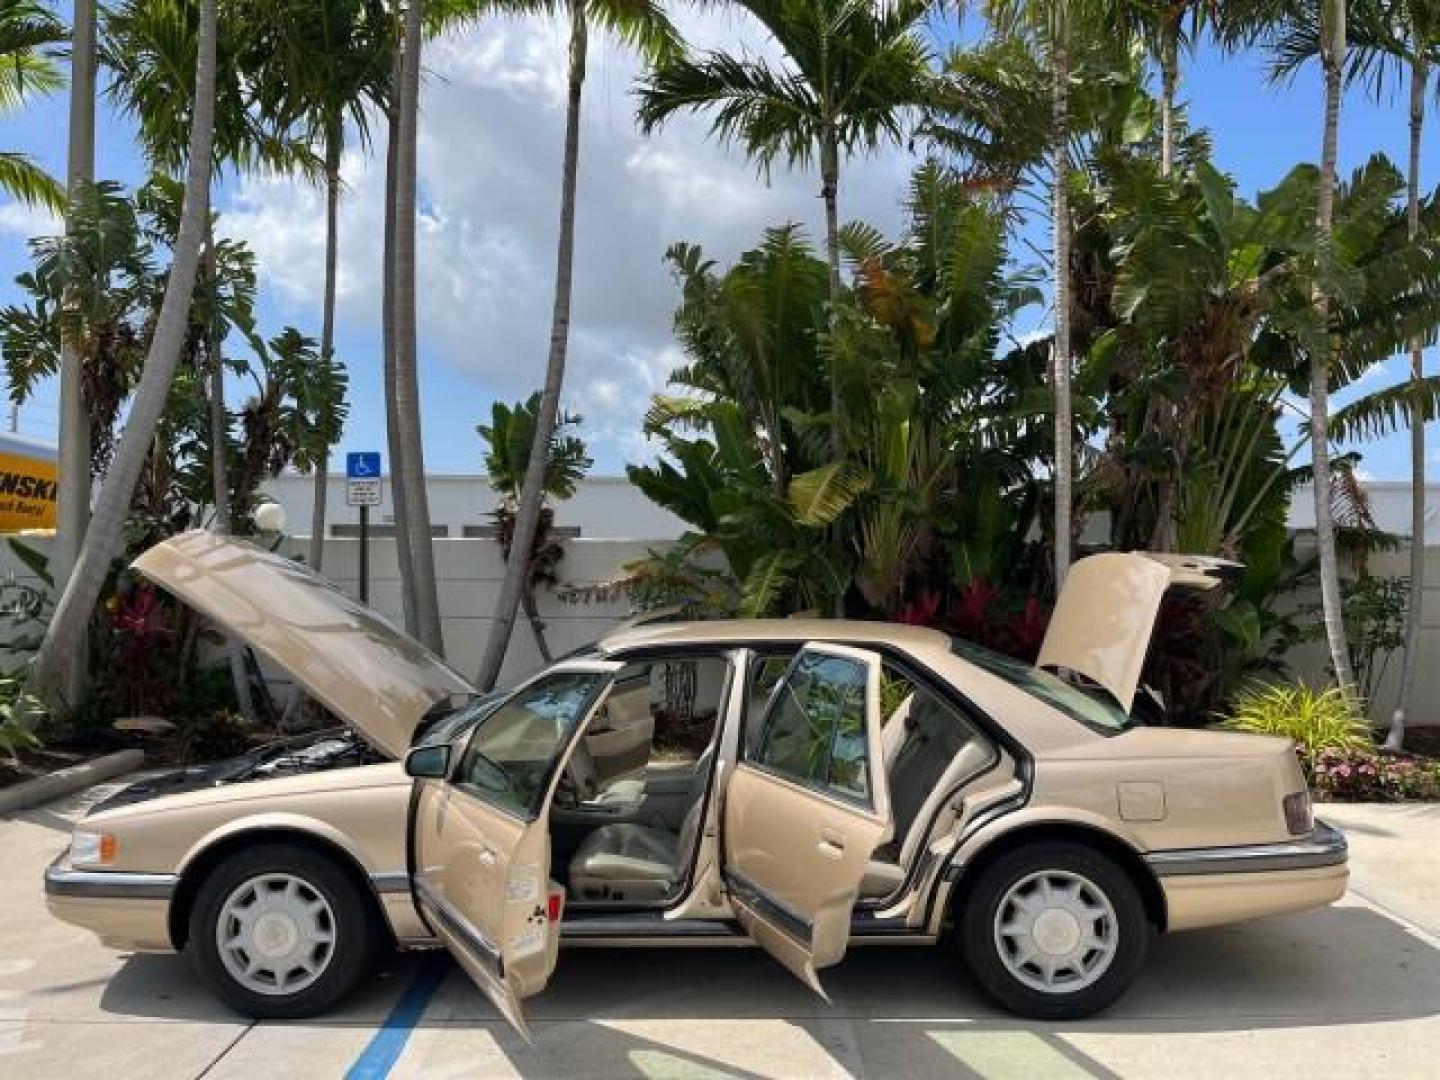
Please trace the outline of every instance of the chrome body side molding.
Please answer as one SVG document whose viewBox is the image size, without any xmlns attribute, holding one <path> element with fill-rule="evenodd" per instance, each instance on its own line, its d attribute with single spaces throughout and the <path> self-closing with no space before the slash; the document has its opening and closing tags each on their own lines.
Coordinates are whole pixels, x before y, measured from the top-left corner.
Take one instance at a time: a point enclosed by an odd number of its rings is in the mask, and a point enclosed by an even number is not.
<svg viewBox="0 0 1440 1080">
<path fill-rule="evenodd" d="M 63 864 L 63 855 L 50 864 L 45 873 L 45 891 L 47 895 L 71 897 L 141 899 L 169 899 L 175 891 L 180 877 L 175 874 L 77 870 Z"/>
<path fill-rule="evenodd" d="M 1298 870 L 1320 868 L 1342 864 L 1347 860 L 1348 846 L 1343 833 L 1323 821 L 1317 821 L 1310 836 L 1291 841 L 1253 845 L 1156 851 L 1145 855 L 1145 861 L 1158 877 Z"/>
</svg>

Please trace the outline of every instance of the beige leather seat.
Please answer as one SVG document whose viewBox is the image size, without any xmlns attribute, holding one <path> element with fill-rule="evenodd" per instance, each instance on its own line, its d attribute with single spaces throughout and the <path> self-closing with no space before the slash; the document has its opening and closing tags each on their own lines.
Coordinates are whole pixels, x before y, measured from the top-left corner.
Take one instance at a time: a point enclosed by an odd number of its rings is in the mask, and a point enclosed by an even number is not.
<svg viewBox="0 0 1440 1080">
<path fill-rule="evenodd" d="M 699 830 L 713 755 L 712 747 L 697 760 L 691 791 L 692 803 L 676 833 L 659 826 L 630 823 L 609 824 L 590 833 L 578 847 L 569 864 L 569 890 L 573 899 L 585 901 L 621 901 L 629 903 L 656 903 L 666 898 L 685 873 Z"/>
<path fill-rule="evenodd" d="M 982 770 L 993 757 L 993 751 L 960 716 L 928 694 L 911 695 L 895 710 L 881 734 L 893 821 L 893 840 L 879 848 L 868 865 L 859 894 L 874 899 L 892 894 L 903 882 L 906 869 L 924 838 L 926 827 L 947 789 L 966 776 Z"/>
</svg>

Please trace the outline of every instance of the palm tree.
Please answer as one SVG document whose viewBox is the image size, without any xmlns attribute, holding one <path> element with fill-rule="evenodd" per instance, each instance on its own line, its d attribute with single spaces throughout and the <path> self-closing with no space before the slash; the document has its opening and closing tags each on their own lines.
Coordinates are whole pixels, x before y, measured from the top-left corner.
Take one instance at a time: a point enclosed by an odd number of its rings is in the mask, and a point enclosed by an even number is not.
<svg viewBox="0 0 1440 1080">
<path fill-rule="evenodd" d="M 784 63 L 778 66 L 759 56 L 710 53 L 697 58 L 680 57 L 661 65 L 641 80 L 638 90 L 640 124 L 648 134 L 681 110 L 712 114 L 712 132 L 725 142 L 737 142 L 767 173 L 777 159 L 802 168 L 818 161 L 826 222 L 826 246 L 832 307 L 841 293 L 838 196 L 841 158 L 903 141 L 905 113 L 923 104 L 929 80 L 929 52 L 919 32 L 934 0 L 902 0 L 884 5 L 846 0 L 741 0 L 739 6 L 758 20 L 784 53 Z M 840 455 L 841 394 L 832 378 L 831 444 L 836 457 Z"/>
<path fill-rule="evenodd" d="M 201 0 L 188 146 L 185 193 L 174 257 L 143 371 L 121 441 L 104 481 L 77 563 L 57 605 L 35 660 L 32 685 L 36 693 L 61 708 L 78 704 L 64 698 L 67 665 L 73 662 L 114 556 L 120 550 L 128 509 L 168 397 L 178 360 L 189 329 L 191 300 L 198 269 L 207 216 L 214 133 L 216 85 L 217 0 Z"/>
<path fill-rule="evenodd" d="M 185 0 L 131 1 L 107 15 L 104 59 L 119 75 L 109 91 L 122 108 L 139 121 L 141 140 L 153 165 L 171 175 L 179 171 L 186 151 L 185 113 L 191 92 L 178 73 L 183 72 L 197 41 L 193 7 Z M 256 106 L 291 74 L 276 63 L 276 50 L 257 28 L 270 28 L 275 20 L 254 18 L 254 12 L 238 7 L 228 9 L 223 24 L 217 24 L 217 66 L 225 72 L 215 92 L 212 174 L 230 164 L 239 169 L 268 167 L 312 169 L 313 163 L 306 147 L 290 137 L 283 117 L 278 122 Z M 214 527 L 223 534 L 233 531 L 226 453 L 231 416 L 225 407 L 223 345 L 227 327 L 219 315 L 217 248 L 212 216 L 207 209 L 198 287 L 208 313 L 200 333 L 207 361 Z M 251 716 L 248 674 L 239 642 L 228 640 L 235 692 L 243 715 Z"/>
<path fill-rule="evenodd" d="M 1424 381 L 1423 340 L 1418 335 L 1410 342 L 1411 380 L 1414 393 L 1410 414 L 1411 462 L 1411 517 L 1410 568 L 1404 643 L 1397 701 L 1384 745 L 1387 749 L 1399 751 L 1404 743 L 1406 714 L 1413 702 L 1419 659 L 1425 580 L 1425 496 L 1426 462 L 1425 425 L 1421 389 Z M 1407 170 L 1407 219 L 1412 239 L 1418 232 L 1420 208 L 1420 159 L 1425 113 L 1425 98 L 1430 80 L 1430 68 L 1440 44 L 1440 15 L 1431 4 L 1403 0 L 1395 5 L 1400 19 L 1399 50 L 1390 50 L 1409 65 L 1409 148 Z"/>
<path fill-rule="evenodd" d="M 1425 97 L 1440 47 L 1440 10 L 1427 0 L 1373 0 L 1369 3 L 1351 6 L 1347 14 L 1348 56 L 1343 75 L 1348 83 L 1361 83 L 1377 100 L 1385 91 L 1386 78 L 1404 71 L 1408 77 L 1409 145 L 1407 172 L 1407 219 L 1412 240 L 1421 227 L 1420 160 L 1425 118 Z M 1427 418 L 1422 336 L 1417 335 L 1407 344 L 1411 363 L 1409 418 L 1412 463 L 1410 577 L 1399 692 L 1385 744 L 1387 749 L 1400 750 L 1404 739 L 1406 711 L 1413 697 L 1423 613 L 1425 502 L 1425 457 L 1424 426 Z M 1303 14 L 1290 22 L 1285 33 L 1277 42 L 1272 74 L 1277 79 L 1290 79 L 1298 68 L 1321 54 L 1320 20 Z"/>
<path fill-rule="evenodd" d="M 0 0 L 0 113 L 14 111 L 35 95 L 53 92 L 63 84 L 57 49 L 70 38 L 64 24 L 45 6 L 33 0 Z M 0 150 L 0 188 L 15 198 L 32 205 L 42 205 L 57 211 L 64 209 L 66 195 L 58 183 L 25 154 Z"/>
<path fill-rule="evenodd" d="M 1206 0 L 1119 0 L 1117 14 L 1142 38 L 1160 71 L 1161 173 L 1168 177 L 1173 170 L 1176 135 L 1176 99 L 1180 78 L 1180 55 L 1193 41 L 1204 25 L 1208 5 Z"/>
<path fill-rule="evenodd" d="M 413 615 L 417 636 L 426 646 L 439 654 L 443 649 L 423 454 L 416 351 L 416 285 L 415 246 L 417 180 L 416 145 L 424 0 L 409 0 L 404 11 L 397 125 L 390 135 L 397 141 L 393 199 L 392 267 L 394 355 L 394 382 L 386 391 L 394 396 L 395 451 L 392 455 L 392 474 L 399 478 L 403 502 L 404 542 L 410 549 Z"/>
<path fill-rule="evenodd" d="M 1070 268 L 1072 231 L 1068 189 L 1071 171 L 1071 62 L 1072 36 L 1078 27 L 1089 29 L 1086 19 L 1097 14 L 1085 0 L 991 0 L 986 13 L 1001 34 L 1039 34 L 1049 65 L 1051 96 L 1049 151 L 1052 177 L 1050 199 L 1052 238 L 1054 329 L 1051 353 L 1051 379 L 1054 402 L 1053 569 L 1056 590 L 1060 589 L 1071 562 L 1073 519 L 1074 420 L 1070 386 L 1072 373 Z"/>
<path fill-rule="evenodd" d="M 62 331 L 59 373 L 60 386 L 57 511 L 52 573 L 56 589 L 63 590 L 78 555 L 88 523 L 91 483 L 89 425 L 90 419 L 84 392 L 84 373 L 82 356 L 71 335 Z M 94 180 L 96 32 L 97 25 L 95 0 L 75 0 L 71 44 L 71 69 L 67 157 L 66 220 L 67 234 L 72 230 L 75 203 Z M 88 662 L 83 656 L 68 668 L 72 684 L 65 688 L 71 701 L 84 697 Z M 63 304 L 68 310 L 74 306 L 73 293 Z M 82 639 L 82 650 L 89 644 Z"/>
<path fill-rule="evenodd" d="M 1231 47 L 1258 43 L 1273 48 L 1283 64 L 1290 40 L 1300 33 L 1311 38 L 1323 75 L 1323 99 L 1321 155 L 1315 214 L 1316 250 L 1312 288 L 1313 332 L 1306 350 L 1309 356 L 1309 413 L 1316 523 L 1316 538 L 1325 633 L 1331 662 L 1338 683 L 1347 694 L 1353 694 L 1355 684 L 1344 630 L 1331 494 L 1332 482 L 1329 425 L 1329 382 L 1338 342 L 1329 331 L 1332 315 L 1332 288 L 1326 258 L 1332 239 L 1341 98 L 1347 59 L 1348 0 L 1231 0 L 1220 12 L 1216 22 L 1220 40 Z"/>
<path fill-rule="evenodd" d="M 530 457 L 515 516 L 513 536 L 500 593 L 477 678 L 477 684 L 488 691 L 498 677 L 511 636 L 517 609 L 526 594 L 531 550 L 539 527 L 545 488 L 547 454 L 556 429 L 569 338 L 581 112 L 590 20 L 640 51 L 647 60 L 660 63 L 673 55 L 679 46 L 675 31 L 655 0 L 569 0 L 565 6 L 570 18 L 566 123 L 562 161 L 560 213 L 555 276 L 555 288 L 548 359 Z"/>
<path fill-rule="evenodd" d="M 512 407 L 498 400 L 492 404 L 491 423 L 475 428 L 489 448 L 484 459 L 490 485 L 500 497 L 500 503 L 493 514 L 507 561 L 514 547 L 516 514 L 533 450 L 542 397 L 539 392 Z M 546 501 L 570 498 L 592 463 L 582 438 L 564 432 L 582 424 L 583 417 L 563 412 L 559 416 L 545 452 L 546 465 L 543 492 Z M 553 518 L 553 509 L 542 505 L 541 520 L 527 558 L 525 587 L 521 602 L 542 660 L 548 664 L 552 658 L 535 599 L 535 585 L 555 583 L 555 568 L 563 554 L 563 546 L 547 537 Z"/>
<path fill-rule="evenodd" d="M 267 52 L 277 59 L 280 76 L 261 86 L 261 109 L 283 129 L 298 127 L 303 140 L 317 147 L 323 166 L 326 213 L 325 267 L 320 344 L 322 357 L 333 357 L 338 247 L 338 209 L 342 188 L 340 169 L 349 125 L 363 148 L 370 147 L 371 104 L 385 109 L 390 95 L 394 46 L 394 21 L 377 0 L 280 0 L 276 19 L 265 38 Z M 327 461 L 322 458 L 315 469 L 309 564 L 322 570 L 326 521 Z"/>
</svg>

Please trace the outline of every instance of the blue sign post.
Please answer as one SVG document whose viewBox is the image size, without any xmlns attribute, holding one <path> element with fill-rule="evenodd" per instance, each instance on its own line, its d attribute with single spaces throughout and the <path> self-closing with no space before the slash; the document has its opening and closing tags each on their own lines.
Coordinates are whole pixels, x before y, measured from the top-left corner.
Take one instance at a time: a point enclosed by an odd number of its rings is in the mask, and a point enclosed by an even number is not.
<svg viewBox="0 0 1440 1080">
<path fill-rule="evenodd" d="M 369 508 L 381 504 L 381 459 L 379 451 L 347 452 L 346 461 L 346 505 L 358 507 L 360 540 L 359 563 L 359 597 L 362 602 L 368 602 L 368 526 Z"/>
</svg>

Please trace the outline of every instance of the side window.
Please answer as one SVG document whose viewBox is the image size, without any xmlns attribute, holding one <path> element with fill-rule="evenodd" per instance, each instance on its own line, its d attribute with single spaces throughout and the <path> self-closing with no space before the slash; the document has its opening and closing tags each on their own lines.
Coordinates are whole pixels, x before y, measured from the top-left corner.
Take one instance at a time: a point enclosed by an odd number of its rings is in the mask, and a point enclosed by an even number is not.
<svg viewBox="0 0 1440 1080">
<path fill-rule="evenodd" d="M 457 787 L 516 816 L 532 820 L 540 811 L 555 764 L 598 694 L 611 681 L 607 674 L 590 672 L 557 672 L 520 690 L 481 722 L 469 742 L 453 780 Z"/>
<path fill-rule="evenodd" d="M 774 690 L 784 676 L 794 657 L 793 652 L 763 654 L 754 657 L 749 666 L 746 705 L 744 716 L 743 741 L 745 757 L 753 760 L 758 749 L 767 707 Z"/>
<path fill-rule="evenodd" d="M 767 714 L 751 758 L 758 765 L 806 785 L 820 788 L 869 804 L 871 791 L 866 726 L 866 665 L 851 658 L 806 651 L 792 664 Z"/>
</svg>

